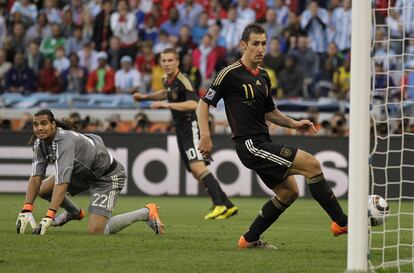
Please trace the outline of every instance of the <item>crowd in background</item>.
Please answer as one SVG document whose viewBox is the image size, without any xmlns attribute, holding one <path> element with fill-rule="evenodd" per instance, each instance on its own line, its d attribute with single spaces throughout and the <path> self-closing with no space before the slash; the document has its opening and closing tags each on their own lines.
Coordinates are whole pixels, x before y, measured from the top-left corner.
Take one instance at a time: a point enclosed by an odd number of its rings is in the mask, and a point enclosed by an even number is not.
<svg viewBox="0 0 414 273">
<path fill-rule="evenodd" d="M 255 21 L 263 25 L 268 34 L 267 52 L 262 65 L 267 70 L 272 82 L 272 93 L 276 99 L 289 98 L 321 98 L 348 99 L 350 84 L 351 10 L 351 0 L 176 0 L 0 0 L 0 91 L 26 94 L 36 92 L 85 94 L 90 93 L 114 94 L 118 93 L 151 92 L 161 89 L 163 72 L 158 62 L 160 52 L 167 47 L 174 47 L 179 51 L 181 71 L 189 75 L 201 96 L 218 71 L 240 57 L 239 42 L 241 32 L 246 25 Z M 379 99 L 390 96 L 396 99 L 409 98 L 411 89 L 402 87 L 410 84 L 414 79 L 405 69 L 414 68 L 414 40 L 409 39 L 413 35 L 414 8 L 402 8 L 414 5 L 414 0 L 377 0 L 373 3 L 379 9 L 375 14 L 376 25 L 375 32 L 374 55 L 376 75 L 374 80 L 375 96 Z M 395 8 L 387 11 L 388 5 Z"/>
</svg>

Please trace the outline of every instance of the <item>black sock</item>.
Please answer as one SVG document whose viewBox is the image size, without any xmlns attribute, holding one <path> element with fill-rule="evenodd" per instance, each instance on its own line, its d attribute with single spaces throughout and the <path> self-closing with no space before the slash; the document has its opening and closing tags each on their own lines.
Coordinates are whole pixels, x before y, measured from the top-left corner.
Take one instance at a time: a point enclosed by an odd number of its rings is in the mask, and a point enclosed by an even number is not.
<svg viewBox="0 0 414 273">
<path fill-rule="evenodd" d="M 234 205 L 228 198 L 226 194 L 222 189 L 218 183 L 218 185 L 220 193 L 220 198 L 223 204 L 228 208 L 230 208 L 234 207 Z"/>
<path fill-rule="evenodd" d="M 278 218 L 288 207 L 288 206 L 280 202 L 276 197 L 272 197 L 269 201 L 265 203 L 256 219 L 254 221 L 249 228 L 249 229 L 244 235 L 245 240 L 249 242 L 253 242 L 259 239 L 261 234 L 271 226 Z"/>
<path fill-rule="evenodd" d="M 204 184 L 207 192 L 211 198 L 213 203 L 213 205 L 223 205 L 223 204 L 220 197 L 220 189 L 219 185 L 217 181 L 211 173 L 208 173 L 208 174 L 201 178 L 201 180 Z"/>
<path fill-rule="evenodd" d="M 332 220 L 342 227 L 347 226 L 347 215 L 343 211 L 340 205 L 331 188 L 327 183 L 322 173 L 319 175 L 311 178 L 306 181 L 309 186 L 310 191 L 313 197 L 321 206 L 325 210 Z"/>
</svg>

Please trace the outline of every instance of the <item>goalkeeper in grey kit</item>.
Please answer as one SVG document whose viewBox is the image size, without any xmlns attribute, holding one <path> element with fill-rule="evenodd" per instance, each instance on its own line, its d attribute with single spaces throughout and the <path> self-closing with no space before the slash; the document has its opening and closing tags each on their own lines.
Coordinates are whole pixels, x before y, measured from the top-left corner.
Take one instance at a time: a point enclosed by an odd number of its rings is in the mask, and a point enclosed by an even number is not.
<svg viewBox="0 0 414 273">
<path fill-rule="evenodd" d="M 90 196 L 88 230 L 90 234 L 108 234 L 115 233 L 138 221 L 146 221 L 156 234 L 164 233 L 164 227 L 159 217 L 157 204 L 151 203 L 141 208 L 131 212 L 111 217 L 112 211 L 126 180 L 126 175 L 124 167 L 114 159 L 104 144 L 102 138 L 93 134 L 83 134 L 73 131 L 68 123 L 56 120 L 52 112 L 46 109 L 35 113 L 33 120 L 33 130 L 35 137 L 33 152 L 32 172 L 27 189 L 25 203 L 22 210 L 18 216 L 16 223 L 17 233 L 24 234 L 29 222 L 33 229 L 32 233 L 44 235 L 50 226 L 60 226 L 71 220 L 81 220 L 84 216 L 83 210 L 77 207 L 69 198 L 67 193 L 74 195 L 89 190 Z M 50 206 L 42 220 L 37 226 L 32 214 L 33 204 L 37 196 L 50 201 Z M 45 178 L 46 170 L 49 163 L 54 164 L 55 175 Z M 66 211 L 56 217 L 56 213 L 60 206 Z"/>
</svg>

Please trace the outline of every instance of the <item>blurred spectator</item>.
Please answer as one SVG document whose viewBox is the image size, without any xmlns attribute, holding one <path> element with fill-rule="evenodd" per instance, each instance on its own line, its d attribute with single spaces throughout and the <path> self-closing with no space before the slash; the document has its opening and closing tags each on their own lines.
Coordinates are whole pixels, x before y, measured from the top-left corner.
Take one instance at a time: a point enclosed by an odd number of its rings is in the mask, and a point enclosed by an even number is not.
<svg viewBox="0 0 414 273">
<path fill-rule="evenodd" d="M 346 52 L 350 51 L 351 45 L 351 19 L 352 15 L 351 6 L 351 0 L 343 0 L 343 7 L 336 8 L 334 12 L 332 17 L 334 30 L 334 41 L 341 52 Z"/>
<path fill-rule="evenodd" d="M 227 56 L 232 57 L 233 55 L 227 53 L 225 46 L 225 43 L 224 38 L 220 36 L 220 28 L 219 24 L 215 23 L 211 25 L 210 25 L 208 33 L 211 37 L 211 43 L 217 56 L 217 61 L 215 67 L 215 72 L 219 71 L 226 66 L 227 66 Z M 235 51 L 234 55 L 237 56 L 241 53 Z"/>
<path fill-rule="evenodd" d="M 13 24 L 13 32 L 10 36 L 11 45 L 14 49 L 16 51 L 21 52 L 25 52 L 27 46 L 25 43 L 25 28 L 23 24 L 18 22 Z"/>
<path fill-rule="evenodd" d="M 174 36 L 178 38 L 180 29 L 182 25 L 181 21 L 180 20 L 179 12 L 178 12 L 177 8 L 173 7 L 169 10 L 169 19 L 160 26 L 160 30 L 162 30 L 166 31 L 169 35 Z"/>
<path fill-rule="evenodd" d="M 197 24 L 192 28 L 192 36 L 194 43 L 198 44 L 200 43 L 202 38 L 208 31 L 208 14 L 205 12 L 204 12 L 199 15 L 199 16 Z"/>
<path fill-rule="evenodd" d="M 307 98 L 311 92 L 310 88 L 310 84 L 311 84 L 318 71 L 319 65 L 319 58 L 314 52 L 308 45 L 308 38 L 304 36 L 300 36 L 297 41 L 297 47 L 292 47 L 292 43 L 290 49 L 289 54 L 293 55 L 297 61 L 297 67 L 300 72 L 303 73 L 304 81 L 304 94 Z"/>
<path fill-rule="evenodd" d="M 332 65 L 334 70 L 335 70 L 340 66 L 342 65 L 343 61 L 343 55 L 342 53 L 338 53 L 338 50 L 336 45 L 334 42 L 330 42 L 328 46 L 327 52 L 321 57 L 320 62 L 321 70 L 327 61 L 330 61 Z"/>
<path fill-rule="evenodd" d="M 386 23 L 389 29 L 390 33 L 390 46 L 397 54 L 401 54 L 403 46 L 403 41 L 405 32 L 404 31 L 404 24 L 403 19 L 401 15 L 398 11 L 399 10 L 390 9 L 389 11 L 389 15 L 386 19 Z"/>
<path fill-rule="evenodd" d="M 12 129 L 12 124 L 10 119 L 4 119 L 0 117 L 0 131 L 11 131 Z"/>
<path fill-rule="evenodd" d="M 107 64 L 107 54 L 104 52 L 99 52 L 97 57 L 98 61 L 98 65 L 97 69 L 92 71 L 88 76 L 87 87 L 87 92 L 92 93 L 102 93 L 107 94 L 114 93 L 114 72 L 112 68 Z"/>
<path fill-rule="evenodd" d="M 201 75 L 199 69 L 195 66 L 193 66 L 192 62 L 192 58 L 191 54 L 187 54 L 183 56 L 180 68 L 180 71 L 185 74 L 188 75 L 196 91 L 197 92 L 198 92 L 201 85 Z"/>
<path fill-rule="evenodd" d="M 179 60 L 181 61 L 183 56 L 188 53 L 191 53 L 197 46 L 192 40 L 190 27 L 186 25 L 183 25 L 180 30 L 180 31 L 176 48 L 179 54 Z"/>
<path fill-rule="evenodd" d="M 118 70 L 120 67 L 120 62 L 119 62 L 121 57 L 120 44 L 119 38 L 115 37 L 112 37 L 110 40 L 109 48 L 108 53 L 108 63 L 114 70 Z"/>
<path fill-rule="evenodd" d="M 289 55 L 285 57 L 285 62 L 284 69 L 280 73 L 278 77 L 278 81 L 279 89 L 278 93 L 283 97 L 287 97 L 287 98 L 291 97 L 302 98 L 303 96 L 303 80 L 304 82 L 303 74 L 297 69 L 295 57 Z"/>
<path fill-rule="evenodd" d="M 22 114 L 20 120 L 19 128 L 18 129 L 19 131 L 32 132 L 32 116 L 29 112 L 25 112 L 23 113 Z"/>
<path fill-rule="evenodd" d="M 328 13 L 324 8 L 320 8 L 317 0 L 312 0 L 309 4 L 308 9 L 304 12 L 301 17 L 301 26 L 306 32 L 311 42 L 312 48 L 316 53 L 322 53 L 326 51 L 328 42 L 327 37 L 327 33 L 326 29 L 328 24 Z"/>
<path fill-rule="evenodd" d="M 66 45 L 65 44 L 65 38 L 61 36 L 61 32 L 60 27 L 58 24 L 53 24 L 51 28 L 52 33 L 52 37 L 47 37 L 43 39 L 40 47 L 40 51 L 44 56 L 45 57 L 49 57 L 54 58 L 54 54 L 57 47 Z"/>
<path fill-rule="evenodd" d="M 8 36 L 4 38 L 3 43 L 3 49 L 5 50 L 6 54 L 6 60 L 9 62 L 14 62 L 14 57 L 16 53 L 15 49 L 12 47 L 11 40 L 10 36 Z"/>
<path fill-rule="evenodd" d="M 280 49 L 280 43 L 278 38 L 276 37 L 272 37 L 270 43 L 270 49 L 266 54 L 264 57 L 264 62 L 265 66 L 273 70 L 276 75 L 277 77 L 282 69 L 283 69 L 284 65 L 285 54 L 282 53 Z"/>
<path fill-rule="evenodd" d="M 82 50 L 78 52 L 77 53 L 79 58 L 79 62 L 80 66 L 84 67 L 89 71 L 87 72 L 94 70 L 98 65 L 97 53 L 93 48 L 91 42 L 85 41 L 83 44 Z"/>
<path fill-rule="evenodd" d="M 135 15 L 131 12 L 129 12 L 129 6 L 127 0 L 118 0 L 117 12 L 112 13 L 110 20 L 110 25 L 114 36 L 119 38 L 121 46 L 121 55 L 128 55 L 134 59 L 136 51 L 136 44 L 138 40 L 138 33 L 136 27 L 136 22 Z"/>
<path fill-rule="evenodd" d="M 196 1 L 193 0 L 186 0 L 182 3 L 177 5 L 177 9 L 179 13 L 179 17 L 181 21 L 181 23 L 187 25 L 191 28 L 195 26 L 201 13 L 203 12 L 203 7 L 199 4 L 194 2 Z"/>
<path fill-rule="evenodd" d="M 5 19 L 1 14 L 0 12 L 0 48 L 2 47 L 3 41 L 5 38 L 7 34 L 7 28 L 6 24 Z"/>
<path fill-rule="evenodd" d="M 61 25 L 61 30 L 64 37 L 70 37 L 75 27 L 78 26 L 80 27 L 80 25 L 75 24 L 73 20 L 73 17 L 72 10 L 68 8 L 63 10 L 63 23 L 59 25 Z"/>
<path fill-rule="evenodd" d="M 57 70 L 53 68 L 53 62 L 51 58 L 46 58 L 44 61 L 43 67 L 40 71 L 38 75 L 37 84 L 37 90 L 40 92 L 48 92 L 53 94 L 57 94 L 61 92 L 61 84 L 59 83 L 59 79 L 57 75 L 58 74 Z"/>
<path fill-rule="evenodd" d="M 124 132 L 124 133 L 129 131 L 129 128 L 122 123 L 120 114 L 113 114 L 108 118 L 107 123 L 107 124 L 104 130 L 106 132 L 116 132 L 121 133 L 119 132 Z"/>
<path fill-rule="evenodd" d="M 324 97 L 328 97 L 335 88 L 335 87 L 333 83 L 334 68 L 332 62 L 328 59 L 326 59 L 323 68 L 320 69 L 318 73 L 314 79 L 311 97 L 315 98 Z"/>
<path fill-rule="evenodd" d="M 282 30 L 282 26 L 277 23 L 277 16 L 275 11 L 269 8 L 266 12 L 265 22 L 262 25 L 265 30 L 266 30 L 267 36 L 267 50 L 269 50 L 271 42 L 272 37 L 279 37 L 281 34 Z"/>
<path fill-rule="evenodd" d="M 153 52 L 154 54 L 158 54 L 161 53 L 164 49 L 172 47 L 172 45 L 170 41 L 169 40 L 168 34 L 166 31 L 162 30 L 161 30 L 159 34 L 159 38 L 157 42 L 154 46 L 153 48 Z"/>
<path fill-rule="evenodd" d="M 385 72 L 382 64 L 380 63 L 375 63 L 375 69 L 374 80 L 373 93 L 375 97 L 381 97 L 384 101 L 392 98 L 392 88 L 390 91 L 390 87 L 394 87 L 395 85 L 392 77 L 390 77 L 389 73 Z M 399 98 L 399 93 L 397 95 Z"/>
<path fill-rule="evenodd" d="M 145 41 L 143 42 L 142 42 L 140 51 L 135 59 L 135 65 L 137 69 L 141 72 L 144 71 L 144 64 L 148 63 L 152 66 L 156 65 L 155 64 L 155 57 L 152 50 L 152 45 L 151 41 Z"/>
<path fill-rule="evenodd" d="M 54 60 L 53 61 L 53 68 L 55 69 L 58 76 L 65 70 L 69 68 L 70 64 L 69 60 L 65 55 L 65 50 L 63 46 L 61 46 L 56 48 L 55 56 L 56 56 Z"/>
<path fill-rule="evenodd" d="M 30 69 L 32 69 L 35 74 L 37 75 L 43 65 L 43 61 L 44 59 L 42 54 L 40 54 L 39 47 L 38 43 L 34 42 L 30 42 L 27 53 L 26 54 L 26 63 Z"/>
<path fill-rule="evenodd" d="M 22 22 L 24 22 L 26 26 L 31 25 L 36 19 L 38 10 L 37 9 L 36 5 L 32 4 L 30 0 L 15 0 L 12 7 L 10 11 L 11 14 L 18 13 L 20 13 L 22 17 Z"/>
<path fill-rule="evenodd" d="M 402 17 L 404 22 L 404 28 L 406 36 L 406 37 L 410 37 L 414 30 L 413 21 L 414 23 L 414 10 L 412 0 L 396 0 L 395 5 L 395 7 Z"/>
<path fill-rule="evenodd" d="M 255 21 L 259 22 L 259 23 L 264 21 L 267 9 L 266 1 L 264 0 L 251 0 L 250 3 L 249 7 L 255 12 Z"/>
<path fill-rule="evenodd" d="M 227 15 L 227 19 L 222 20 L 222 26 L 220 36 L 224 39 L 225 43 L 225 48 L 227 49 L 227 53 L 231 55 L 236 55 L 239 51 L 239 45 L 243 29 L 240 21 L 237 17 L 237 10 L 235 6 L 230 6 Z"/>
<path fill-rule="evenodd" d="M 147 133 L 149 132 L 149 128 L 151 124 L 148 117 L 145 113 L 141 112 L 140 112 L 136 114 L 134 118 L 134 127 L 132 128 L 132 132 L 143 133 Z"/>
<path fill-rule="evenodd" d="M 284 0 L 273 0 L 274 3 L 270 8 L 274 9 L 276 12 L 277 23 L 282 26 L 285 27 L 288 25 L 289 9 L 286 5 Z"/>
<path fill-rule="evenodd" d="M 302 35 L 303 35 L 307 34 L 302 29 L 300 24 L 300 20 L 298 16 L 292 12 L 289 14 L 287 27 L 284 28 L 282 32 L 281 43 L 281 48 L 282 52 L 287 53 L 291 45 L 290 44 L 291 37 L 295 37 L 296 38 Z"/>
<path fill-rule="evenodd" d="M 347 125 L 347 121 L 345 116 L 344 114 L 340 112 L 336 112 L 332 118 L 331 120 L 332 134 L 334 136 L 348 136 L 349 132 L 349 129 Z"/>
<path fill-rule="evenodd" d="M 338 99 L 345 99 L 349 97 L 350 83 L 350 61 L 348 57 L 344 62 L 344 63 L 334 74 L 334 78 L 333 80 L 336 87 L 336 94 L 335 94 Z"/>
<path fill-rule="evenodd" d="M 149 14 L 145 16 L 145 24 L 144 29 L 141 30 L 140 34 L 140 38 L 145 41 L 151 41 L 153 45 L 157 42 L 159 33 L 159 30 L 156 25 L 156 21 L 153 15 L 151 14 Z"/>
<path fill-rule="evenodd" d="M 101 12 L 103 4 L 103 1 L 101 0 L 90 0 L 88 4 L 87 5 L 87 9 L 93 18 L 97 18 L 95 17 Z"/>
<path fill-rule="evenodd" d="M 50 26 L 48 23 L 46 14 L 41 12 L 38 16 L 37 19 L 36 23 L 31 26 L 30 27 L 26 32 L 25 37 L 25 43 L 28 44 L 33 41 L 35 41 L 40 44 L 41 41 L 47 37 L 51 36 L 52 35 Z"/>
<path fill-rule="evenodd" d="M 326 120 L 323 120 L 321 123 L 320 129 L 317 131 L 316 135 L 319 136 L 331 136 L 332 134 L 332 127 L 330 122 Z"/>
<path fill-rule="evenodd" d="M 81 94 L 85 93 L 85 86 L 87 81 L 88 75 L 86 68 L 79 66 L 79 58 L 76 53 L 72 53 L 69 55 L 70 67 L 64 71 L 61 75 L 63 82 L 64 91 L 70 93 Z"/>
<path fill-rule="evenodd" d="M 77 52 L 80 51 L 85 40 L 82 35 L 82 28 L 80 27 L 75 27 L 73 33 L 73 35 L 68 38 L 66 42 L 65 49 L 66 47 L 66 54 L 68 55 L 73 52 Z"/>
<path fill-rule="evenodd" d="M 0 93 L 2 93 L 4 92 L 5 84 L 5 78 L 7 73 L 10 69 L 12 66 L 12 64 L 11 63 L 6 61 L 6 54 L 5 50 L 0 48 L 0 91 L 1 89 Z"/>
<path fill-rule="evenodd" d="M 82 128 L 83 124 L 82 124 L 83 122 L 79 113 L 77 112 L 71 112 L 68 118 L 69 121 L 75 129 L 76 131 L 80 131 Z"/>
<path fill-rule="evenodd" d="M 256 16 L 255 11 L 250 8 L 249 5 L 249 0 L 237 0 L 237 18 L 242 22 L 243 26 L 243 28 L 248 24 L 253 22 L 256 20 Z"/>
<path fill-rule="evenodd" d="M 84 6 L 82 0 L 71 0 L 70 3 L 71 4 L 66 5 L 63 10 L 65 11 L 68 10 L 71 12 L 72 16 L 72 20 L 74 25 L 80 26 L 82 22 L 82 15 L 84 8 Z"/>
<path fill-rule="evenodd" d="M 159 62 L 160 56 L 160 54 L 157 54 L 156 57 L 156 61 L 151 71 L 151 83 L 150 90 L 155 92 L 164 88 L 162 79 L 164 75 L 164 72 Z M 192 62 L 191 58 L 190 56 L 190 61 Z"/>
<path fill-rule="evenodd" d="M 21 53 L 16 53 L 14 57 L 14 63 L 13 65 L 6 74 L 5 81 L 5 88 L 6 92 L 20 93 L 23 94 L 30 93 L 35 91 L 35 84 L 36 80 L 34 72 L 29 68 L 25 64 L 24 55 Z"/>
<path fill-rule="evenodd" d="M 44 0 L 43 4 L 43 8 L 40 12 L 46 15 L 47 17 L 47 21 L 52 24 L 59 24 L 62 22 L 61 17 L 61 11 L 57 9 L 56 4 L 56 0 Z"/>
<path fill-rule="evenodd" d="M 145 27 L 145 12 L 143 12 L 140 8 L 140 0 L 128 0 L 129 6 L 130 11 L 135 15 L 136 28 L 138 32 L 138 36 Z"/>
<path fill-rule="evenodd" d="M 136 69 L 132 67 L 132 60 L 130 56 L 125 56 L 121 58 L 121 69 L 115 72 L 115 83 L 116 93 L 132 94 L 139 91 L 140 86 L 142 85 L 140 73 Z"/>
<path fill-rule="evenodd" d="M 92 41 L 93 35 L 93 18 L 88 9 L 84 9 L 82 15 L 82 21 L 81 19 L 82 25 L 81 23 L 82 29 L 82 39 L 88 41 Z"/>
<path fill-rule="evenodd" d="M 211 35 L 207 33 L 203 38 L 198 48 L 195 49 L 192 54 L 193 60 L 193 65 L 197 67 L 200 71 L 202 78 L 202 87 L 206 87 L 209 83 L 213 76 L 215 69 L 217 61 L 217 53 L 214 49 L 214 46 L 212 42 Z"/>
<path fill-rule="evenodd" d="M 103 0 L 102 5 L 102 9 L 99 14 L 95 18 L 94 22 L 93 37 L 93 41 L 95 45 L 96 50 L 101 51 L 106 51 L 109 47 L 109 42 L 112 36 L 112 30 L 110 26 L 110 20 L 112 9 L 112 4 L 111 0 Z"/>
<path fill-rule="evenodd" d="M 270 89 L 271 93 L 272 96 L 277 95 L 277 93 L 278 83 L 276 74 L 274 70 L 266 66 L 262 60 L 261 67 L 263 67 L 265 69 L 269 77 L 271 85 Z"/>
</svg>

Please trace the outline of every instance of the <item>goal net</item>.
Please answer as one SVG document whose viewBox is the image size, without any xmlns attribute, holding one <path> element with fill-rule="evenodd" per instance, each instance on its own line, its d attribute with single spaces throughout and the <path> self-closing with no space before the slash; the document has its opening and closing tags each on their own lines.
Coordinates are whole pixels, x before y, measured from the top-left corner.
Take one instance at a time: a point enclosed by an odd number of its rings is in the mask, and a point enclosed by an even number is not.
<svg viewBox="0 0 414 273">
<path fill-rule="evenodd" d="M 378 5 L 378 0 L 372 10 L 373 19 L 371 61 L 371 124 L 370 179 L 370 185 L 369 194 L 377 194 L 382 196 L 388 201 L 390 208 L 390 213 L 383 225 L 369 229 L 368 261 L 372 270 L 388 269 L 384 272 L 414 272 L 414 143 L 414 0 L 382 1 L 383 6 Z M 392 267 L 392 271 L 387 270 Z"/>
</svg>

